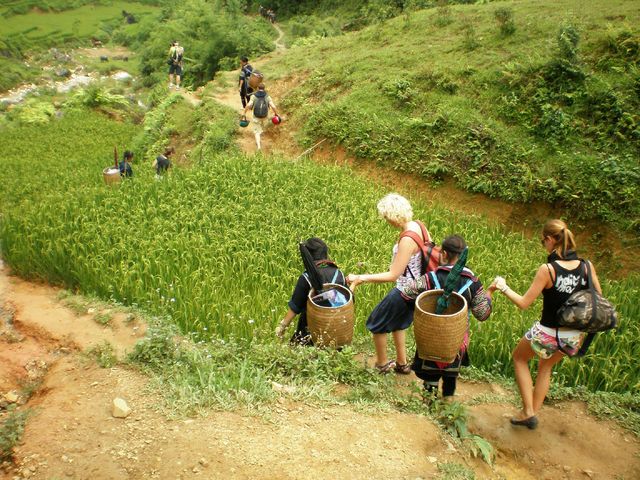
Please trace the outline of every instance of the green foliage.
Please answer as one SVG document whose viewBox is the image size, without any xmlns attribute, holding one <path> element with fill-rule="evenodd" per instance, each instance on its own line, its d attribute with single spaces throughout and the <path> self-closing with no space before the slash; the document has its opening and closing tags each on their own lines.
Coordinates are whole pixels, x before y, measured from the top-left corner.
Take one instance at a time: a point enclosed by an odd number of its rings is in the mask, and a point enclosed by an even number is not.
<svg viewBox="0 0 640 480">
<path fill-rule="evenodd" d="M 141 67 L 145 85 L 149 87 L 166 81 L 169 44 L 177 39 L 185 49 L 183 67 L 183 85 L 199 86 L 211 80 L 220 68 L 222 60 L 231 58 L 238 59 L 245 54 L 250 58 L 273 49 L 274 30 L 269 23 L 260 18 L 235 15 L 219 3 L 211 4 L 204 0 L 189 0 L 175 5 L 170 9 L 165 10 L 163 18 L 154 22 L 143 22 L 135 35 L 123 35 L 122 40 L 140 53 Z M 163 28 L 157 28 L 160 22 Z"/>
<path fill-rule="evenodd" d="M 102 368 L 110 368 L 117 364 L 117 358 L 114 351 L 113 346 L 106 340 L 90 348 L 86 351 L 86 355 L 90 358 L 94 359 L 98 364 Z"/>
<path fill-rule="evenodd" d="M 28 411 L 12 411 L 7 414 L 0 425 L 0 462 L 11 461 L 13 458 L 13 448 L 18 444 L 23 433 L 27 417 L 28 417 Z"/>
<path fill-rule="evenodd" d="M 475 480 L 476 478 L 475 474 L 473 470 L 461 464 L 452 462 L 446 462 L 442 463 L 438 463 L 438 470 L 440 474 L 438 477 L 439 480 Z"/>
<path fill-rule="evenodd" d="M 494 12 L 494 17 L 498 25 L 501 35 L 506 37 L 515 33 L 516 29 L 514 18 L 513 10 L 508 7 L 498 7 Z"/>
<path fill-rule="evenodd" d="M 305 143 L 311 145 L 323 137 L 345 147 L 350 154 L 398 170 L 431 177 L 453 176 L 463 188 L 511 201 L 557 203 L 573 218 L 606 220 L 627 229 L 637 228 L 640 211 L 636 199 L 640 193 L 640 186 L 635 181 L 640 142 L 640 69 L 634 64 L 637 28 L 626 27 L 606 32 L 584 28 L 584 22 L 574 25 L 564 23 L 561 17 L 519 4 L 508 7 L 512 14 L 538 29 L 511 36 L 508 42 L 489 34 L 495 27 L 494 10 L 440 4 L 437 8 L 412 12 L 413 20 L 421 25 L 421 41 L 416 41 L 415 31 L 408 32 L 399 18 L 337 38 L 316 38 L 314 45 L 292 50 L 283 61 L 268 66 L 283 75 L 293 69 L 312 72 L 287 93 L 281 103 L 303 126 Z M 626 199 L 618 202 L 617 194 L 599 187 L 610 180 L 587 180 L 585 175 L 568 176 L 582 164 L 608 163 L 615 157 L 616 171 L 624 178 Z M 608 12 L 604 3 L 585 13 L 593 24 Z M 443 16 L 462 20 L 458 26 L 439 28 L 433 23 Z M 367 54 L 353 57 L 352 53 L 367 44 Z M 625 11 L 631 21 L 638 13 Z M 606 73 L 593 73 L 597 67 Z M 460 55 L 462 49 L 473 53 Z"/>
<path fill-rule="evenodd" d="M 492 464 L 495 456 L 495 452 L 492 445 L 485 439 L 480 436 L 471 434 L 468 430 L 467 426 L 468 420 L 468 413 L 466 408 L 462 403 L 454 401 L 447 401 L 433 400 L 429 405 L 429 412 L 445 431 L 454 438 L 460 440 L 469 449 L 473 456 L 481 458 L 490 465 Z"/>
<path fill-rule="evenodd" d="M 106 87 L 97 83 L 93 83 L 84 88 L 76 89 L 68 99 L 66 103 L 67 107 L 72 107 L 79 106 L 92 108 L 103 107 L 110 107 L 118 109 L 125 109 L 130 107 L 130 102 L 125 96 L 109 91 Z"/>
</svg>

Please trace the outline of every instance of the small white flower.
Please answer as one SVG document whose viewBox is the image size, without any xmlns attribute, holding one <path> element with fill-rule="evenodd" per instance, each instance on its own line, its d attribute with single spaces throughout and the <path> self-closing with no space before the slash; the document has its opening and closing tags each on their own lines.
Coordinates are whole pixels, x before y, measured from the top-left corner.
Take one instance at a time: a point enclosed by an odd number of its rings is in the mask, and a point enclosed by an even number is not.
<svg viewBox="0 0 640 480">
<path fill-rule="evenodd" d="M 250 324 L 252 324 L 256 321 L 254 319 L 250 319 L 248 322 Z"/>
<path fill-rule="evenodd" d="M 171 302 L 175 302 L 177 300 L 175 298 L 171 298 L 170 300 Z"/>
</svg>

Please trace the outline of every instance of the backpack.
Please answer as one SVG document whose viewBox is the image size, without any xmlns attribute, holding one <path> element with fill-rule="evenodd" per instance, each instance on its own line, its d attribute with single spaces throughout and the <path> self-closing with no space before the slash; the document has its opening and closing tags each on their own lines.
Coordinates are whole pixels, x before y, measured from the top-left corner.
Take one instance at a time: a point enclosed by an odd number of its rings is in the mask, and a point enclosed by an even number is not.
<svg viewBox="0 0 640 480">
<path fill-rule="evenodd" d="M 253 115 L 257 118 L 266 118 L 268 115 L 269 106 L 266 93 L 261 96 L 259 92 L 254 95 Z"/>
<path fill-rule="evenodd" d="M 440 248 L 436 246 L 424 224 L 416 219 L 416 222 L 420 227 L 423 239 L 413 231 L 408 230 L 401 233 L 398 242 L 405 237 L 411 238 L 419 247 L 422 254 L 421 269 L 421 275 L 437 269 L 439 265 L 439 258 Z"/>
<path fill-rule="evenodd" d="M 606 331 L 617 327 L 617 315 L 615 309 L 611 302 L 603 297 L 595 290 L 591 276 L 591 269 L 588 261 L 580 259 L 581 263 L 586 265 L 586 275 L 589 289 L 574 291 L 571 295 L 557 311 L 556 316 L 559 325 L 588 333 L 586 338 L 576 356 L 583 356 L 586 352 L 596 333 Z M 567 354 L 560 342 L 558 328 L 556 328 L 556 339 L 559 348 L 563 353 Z"/>
<path fill-rule="evenodd" d="M 174 64 L 177 64 L 181 62 L 184 50 L 182 47 L 174 47 L 173 49 L 172 47 L 170 58 Z"/>
</svg>

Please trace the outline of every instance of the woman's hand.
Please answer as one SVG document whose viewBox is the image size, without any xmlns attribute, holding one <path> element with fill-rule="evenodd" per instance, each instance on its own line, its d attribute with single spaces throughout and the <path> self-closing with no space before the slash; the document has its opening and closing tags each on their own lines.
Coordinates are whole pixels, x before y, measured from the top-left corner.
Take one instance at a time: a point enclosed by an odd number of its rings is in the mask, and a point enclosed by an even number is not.
<svg viewBox="0 0 640 480">
<path fill-rule="evenodd" d="M 504 278 L 500 276 L 497 276 L 492 283 L 488 288 L 489 291 L 492 292 L 496 290 L 500 290 L 504 294 L 508 288 L 509 288 Z"/>
<path fill-rule="evenodd" d="M 357 274 L 349 274 L 346 279 L 347 283 L 352 291 L 354 291 L 357 286 L 362 283 L 364 283 L 362 279 L 362 276 Z"/>
<path fill-rule="evenodd" d="M 278 326 L 275 331 L 276 336 L 281 339 L 283 339 L 285 331 L 286 331 L 287 325 L 283 325 L 285 324 L 281 322 Z"/>
</svg>

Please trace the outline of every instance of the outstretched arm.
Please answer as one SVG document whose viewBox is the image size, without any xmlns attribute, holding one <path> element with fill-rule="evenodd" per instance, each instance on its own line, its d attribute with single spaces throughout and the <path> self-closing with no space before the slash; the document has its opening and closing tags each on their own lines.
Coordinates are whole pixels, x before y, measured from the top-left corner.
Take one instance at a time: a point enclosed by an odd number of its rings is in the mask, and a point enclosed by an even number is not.
<svg viewBox="0 0 640 480">
<path fill-rule="evenodd" d="M 388 271 L 374 274 L 349 274 L 346 281 L 354 288 L 361 283 L 382 283 L 395 281 L 405 270 L 412 255 L 416 253 L 418 247 L 412 239 L 405 237 L 400 240 L 398 250 Z"/>
<path fill-rule="evenodd" d="M 521 309 L 527 309 L 541 293 L 544 288 L 549 288 L 551 281 L 548 271 L 547 266 L 543 264 L 538 269 L 531 285 L 525 294 L 522 296 L 507 286 L 503 279 L 500 277 L 495 280 L 489 288 L 496 288 L 502 292 L 508 299 Z"/>
</svg>

